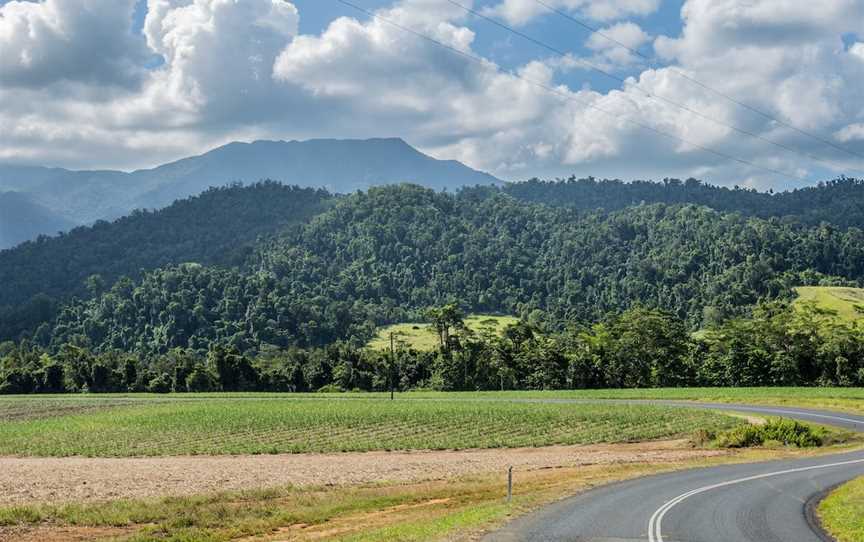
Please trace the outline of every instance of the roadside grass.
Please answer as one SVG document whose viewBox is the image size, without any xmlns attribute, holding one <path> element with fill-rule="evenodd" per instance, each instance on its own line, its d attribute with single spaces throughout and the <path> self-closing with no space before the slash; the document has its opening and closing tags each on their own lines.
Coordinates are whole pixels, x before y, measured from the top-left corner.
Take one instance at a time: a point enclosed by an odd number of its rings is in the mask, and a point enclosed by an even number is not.
<svg viewBox="0 0 864 542">
<path fill-rule="evenodd" d="M 794 289 L 798 295 L 795 301 L 796 304 L 811 302 L 820 308 L 836 312 L 840 319 L 846 321 L 855 321 L 864 317 L 864 289 L 847 287 L 814 287 L 798 287 Z"/>
<path fill-rule="evenodd" d="M 737 419 L 714 412 L 650 405 L 460 400 L 446 399 L 428 400 L 336 397 L 308 399 L 286 397 L 256 400 L 214 396 L 199 398 L 178 396 L 176 401 L 142 399 L 134 404 L 50 417 L 0 421 L 0 455 L 41 456 L 96 456 L 105 457 L 207 454 L 248 454 L 433 449 L 501 448 L 641 441 L 687 435 L 701 426 L 719 430 L 742 423 Z M 27 398 L 0 400 L 0 420 L 5 409 L 26 410 Z M 46 398 L 32 399 L 40 413 Z"/>
<path fill-rule="evenodd" d="M 388 350 L 390 346 L 390 334 L 393 333 L 394 339 L 408 348 L 420 351 L 430 351 L 439 348 L 439 341 L 435 330 L 427 323 L 401 323 L 383 327 L 379 329 L 375 337 L 367 344 L 367 348 L 374 350 Z M 472 314 L 464 320 L 466 327 L 475 333 L 495 335 L 502 333 L 507 326 L 518 323 L 518 318 L 511 316 Z"/>
<path fill-rule="evenodd" d="M 846 483 L 839 487 L 818 505 L 818 514 L 824 528 L 839 542 L 864 542 L 864 477 Z"/>
<path fill-rule="evenodd" d="M 78 529 L 107 528 L 104 538 L 134 542 L 176 541 L 234 541 L 255 542 L 282 540 L 411 541 L 440 540 L 471 540 L 480 531 L 500 525 L 511 518 L 563 497 L 614 481 L 686 468 L 800 456 L 805 454 L 786 450 L 746 450 L 720 457 L 683 459 L 671 462 L 588 466 L 569 468 L 517 471 L 514 476 L 514 499 L 505 503 L 506 482 L 504 473 L 409 484 L 308 488 L 282 488 L 199 496 L 119 501 L 95 504 L 37 505 L 0 508 L 0 536 L 5 528 L 31 534 L 47 542 L 57 539 L 51 535 L 61 529 L 67 537 Z"/>
</svg>

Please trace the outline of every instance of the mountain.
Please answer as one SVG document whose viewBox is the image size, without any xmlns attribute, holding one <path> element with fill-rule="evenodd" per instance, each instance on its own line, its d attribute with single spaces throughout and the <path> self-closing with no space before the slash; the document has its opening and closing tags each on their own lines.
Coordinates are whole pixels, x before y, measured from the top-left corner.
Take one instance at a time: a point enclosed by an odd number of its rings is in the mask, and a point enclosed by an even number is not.
<svg viewBox="0 0 864 542">
<path fill-rule="evenodd" d="M 11 247 L 27 240 L 35 238 L 41 235 L 55 235 L 59 232 L 69 230 L 74 224 L 65 218 L 56 214 L 31 200 L 28 196 L 17 192 L 5 192 L 0 194 L 0 249 Z"/>
<path fill-rule="evenodd" d="M 394 139 L 345 140 L 325 139 L 302 141 L 257 141 L 250 143 L 231 143 L 198 156 L 186 158 L 154 168 L 127 173 L 120 171 L 74 171 L 58 168 L 19 166 L 0 166 L 0 190 L 25 191 L 32 201 L 59 215 L 69 217 L 75 224 L 88 224 L 97 220 L 118 218 L 136 209 L 159 209 L 167 206 L 176 200 L 199 194 L 208 188 L 237 182 L 252 183 L 266 179 L 303 187 L 324 188 L 334 193 L 348 193 L 373 186 L 408 182 L 431 188 L 455 190 L 462 186 L 496 184 L 501 182 L 491 175 L 472 169 L 456 161 L 437 160 L 418 151 L 402 140 Z"/>
<path fill-rule="evenodd" d="M 325 189 L 333 193 L 348 193 L 380 185 L 410 183 L 438 190 L 454 190 L 464 186 L 497 184 L 501 182 L 491 175 L 474 170 L 456 161 L 437 160 L 418 151 L 400 138 L 359 140 L 259 141 L 251 143 L 232 143 L 198 156 L 181 160 L 150 170 L 138 171 L 132 174 L 137 184 L 155 187 L 138 197 L 136 206 L 150 208 L 164 206 L 179 198 L 198 193 L 215 183 L 272 179 L 284 183 Z"/>
<path fill-rule="evenodd" d="M 292 192 L 277 183 L 214 190 L 155 213 L 141 213 L 0 253 L 0 339 L 31 337 L 42 345 L 83 344 L 103 352 L 117 349 L 152 356 L 180 346 L 205 351 L 211 344 L 227 344 L 247 352 L 276 347 L 326 345 L 341 340 L 364 344 L 379 323 L 417 320 L 427 307 L 456 301 L 469 311 L 514 314 L 560 327 L 600 321 L 615 312 L 635 306 L 668 309 L 693 329 L 747 312 L 760 300 L 791 296 L 799 285 L 859 285 L 864 278 L 864 233 L 860 230 L 744 216 L 686 204 L 641 204 L 614 211 L 582 211 L 521 201 L 497 187 L 442 193 L 412 185 L 386 186 L 332 198 L 322 191 Z M 251 232 L 243 229 L 261 213 L 268 215 Z"/>
</svg>

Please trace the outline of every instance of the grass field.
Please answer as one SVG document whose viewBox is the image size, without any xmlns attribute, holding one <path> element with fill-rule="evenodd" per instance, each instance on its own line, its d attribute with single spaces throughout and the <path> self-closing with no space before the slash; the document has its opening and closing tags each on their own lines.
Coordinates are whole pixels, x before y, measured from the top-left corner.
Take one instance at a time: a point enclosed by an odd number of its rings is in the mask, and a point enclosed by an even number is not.
<svg viewBox="0 0 864 542">
<path fill-rule="evenodd" d="M 798 295 L 795 303 L 813 302 L 820 308 L 836 312 L 839 317 L 846 321 L 854 321 L 864 317 L 864 289 L 844 287 L 799 287 L 795 289 Z"/>
<path fill-rule="evenodd" d="M 432 400 L 404 398 L 391 402 L 379 396 L 326 397 L 246 396 L 182 396 L 141 398 L 130 404 L 128 398 L 108 397 L 4 398 L 0 402 L 0 454 L 32 456 L 146 456 L 196 454 L 238 454 L 514 447 L 646 440 L 689 434 L 697 428 L 722 428 L 739 422 L 716 413 L 647 405 L 615 405 L 548 403 L 456 399 L 444 395 Z M 55 405 L 57 414 L 48 414 Z"/>
<path fill-rule="evenodd" d="M 864 542 L 864 477 L 841 486 L 819 504 L 818 513 L 823 525 L 834 537 L 839 542 Z"/>
<path fill-rule="evenodd" d="M 860 413 L 864 413 L 864 388 L 794 387 L 754 387 L 752 388 L 677 388 L 546 391 L 472 392 L 457 394 L 463 398 L 508 399 L 526 400 L 533 399 L 605 400 L 610 399 L 643 400 L 685 400 L 728 403 L 743 403 L 784 406 L 798 406 Z M 424 392 L 410 395 L 414 397 L 434 398 L 447 396 L 436 392 Z"/>
<path fill-rule="evenodd" d="M 419 351 L 428 351 L 438 348 L 439 342 L 435 330 L 427 323 L 400 323 L 381 328 L 367 346 L 369 349 L 381 350 L 390 349 L 390 334 L 393 333 L 396 341 L 400 341 L 408 348 L 412 348 Z M 500 334 L 507 326 L 517 323 L 518 319 L 512 316 L 503 316 L 476 314 L 468 316 L 465 320 L 466 327 L 476 333 Z"/>
</svg>

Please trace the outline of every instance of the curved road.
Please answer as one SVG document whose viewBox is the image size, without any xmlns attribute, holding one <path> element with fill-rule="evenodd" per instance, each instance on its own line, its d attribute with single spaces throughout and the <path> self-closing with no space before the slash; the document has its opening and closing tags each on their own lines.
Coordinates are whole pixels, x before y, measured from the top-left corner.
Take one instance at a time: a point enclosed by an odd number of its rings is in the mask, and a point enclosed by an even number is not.
<svg viewBox="0 0 864 542">
<path fill-rule="evenodd" d="M 826 540 L 810 526 L 810 504 L 831 487 L 864 474 L 864 451 L 811 458 L 696 469 L 653 476 L 607 485 L 561 501 L 515 521 L 485 537 L 486 541 L 628 542 L 633 541 L 668 542 L 822 542 Z M 769 415 L 781 415 L 811 422 L 864 432 L 864 416 L 810 409 L 742 405 L 657 401 L 662 404 Z"/>
</svg>

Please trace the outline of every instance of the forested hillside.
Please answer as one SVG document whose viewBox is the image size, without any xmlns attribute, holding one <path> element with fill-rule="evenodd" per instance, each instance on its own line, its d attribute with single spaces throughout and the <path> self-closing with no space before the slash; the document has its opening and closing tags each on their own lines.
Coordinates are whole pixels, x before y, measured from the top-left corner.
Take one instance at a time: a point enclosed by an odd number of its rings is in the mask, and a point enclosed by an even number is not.
<svg viewBox="0 0 864 542">
<path fill-rule="evenodd" d="M 302 222 L 324 209 L 329 195 L 324 191 L 286 186 L 273 182 L 263 182 L 248 187 L 232 186 L 211 189 L 199 196 L 180 201 L 165 209 L 156 212 L 140 211 L 112 223 L 100 222 L 91 227 L 80 227 L 57 237 L 43 237 L 10 250 L 0 251 L 0 338 L 11 338 L 53 317 L 58 303 L 75 297 L 84 298 L 101 294 L 122 276 L 137 280 L 143 272 L 171 264 L 193 263 L 233 267 L 245 263 L 259 237 L 272 234 L 289 225 Z"/>
<path fill-rule="evenodd" d="M 543 181 L 535 179 L 525 182 L 507 184 L 505 191 L 516 198 L 531 202 L 582 209 L 598 209 L 615 210 L 634 205 L 656 203 L 679 204 L 687 203 L 707 206 L 719 211 L 740 213 L 763 218 L 782 217 L 787 221 L 797 221 L 813 225 L 828 222 L 840 227 L 864 227 L 864 180 L 842 178 L 817 185 L 779 193 L 768 193 L 740 187 L 728 188 L 706 184 L 692 178 L 687 180 L 667 179 L 660 183 L 648 181 L 623 182 L 618 180 L 572 179 L 563 181 Z"/>
<path fill-rule="evenodd" d="M 864 234 L 856 228 L 808 227 L 723 213 L 691 205 L 646 205 L 613 212 L 581 212 L 521 202 L 493 190 L 452 195 L 407 185 L 375 189 L 339 199 L 333 207 L 300 226 L 257 245 L 247 266 L 232 269 L 195 265 L 174 266 L 146 273 L 141 282 L 122 280 L 97 298 L 70 303 L 62 311 L 53 330 L 44 325 L 36 339 L 43 344 L 83 343 L 99 350 L 121 349 L 149 355 L 180 347 L 205 348 L 213 342 L 232 345 L 242 351 L 256 351 L 266 344 L 280 347 L 324 345 L 338 339 L 367 340 L 377 324 L 414 318 L 427 307 L 455 300 L 469 310 L 529 315 L 561 327 L 570 322 L 590 322 L 637 304 L 669 310 L 693 329 L 743 313 L 760 299 L 792 296 L 792 287 L 803 284 L 852 284 L 864 278 Z"/>
<path fill-rule="evenodd" d="M 801 285 L 861 286 L 864 279 L 864 232 L 856 226 L 844 227 L 793 214 L 761 219 L 754 210 L 731 213 L 687 203 L 625 204 L 611 197 L 613 210 L 582 209 L 564 196 L 579 183 L 543 186 L 536 194 L 566 205 L 531 203 L 513 193 L 514 186 L 471 188 L 452 195 L 411 185 L 380 187 L 342 197 L 268 182 L 214 189 L 159 212 L 142 212 L 0 253 L 0 393 L 67 391 L 148 391 L 384 389 L 391 370 L 388 355 L 362 347 L 381 324 L 428 320 L 430 307 L 518 316 L 520 323 L 495 336 L 467 333 L 454 318 L 452 340 L 434 352 L 401 351 L 395 372 L 401 388 L 469 389 L 656 386 L 673 385 L 864 384 L 864 333 L 856 322 L 830 322 L 823 309 L 799 303 L 793 311 L 785 303 Z M 815 199 L 838 190 L 858 191 L 858 184 L 845 181 L 812 189 Z M 707 186 L 722 198 L 748 196 Z M 621 188 L 600 183 L 599 191 Z"/>
</svg>

